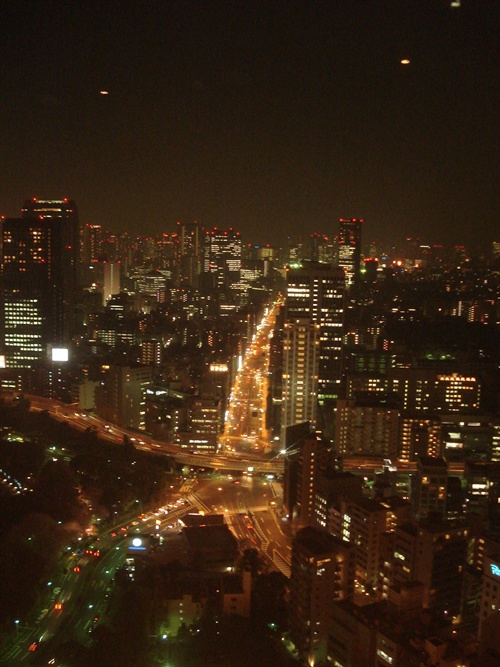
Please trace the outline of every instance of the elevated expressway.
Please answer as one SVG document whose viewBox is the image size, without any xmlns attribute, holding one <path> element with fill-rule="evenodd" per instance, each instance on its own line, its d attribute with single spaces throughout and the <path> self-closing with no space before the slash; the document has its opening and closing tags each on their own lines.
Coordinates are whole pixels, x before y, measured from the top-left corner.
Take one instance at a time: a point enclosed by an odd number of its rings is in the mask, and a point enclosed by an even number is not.
<svg viewBox="0 0 500 667">
<path fill-rule="evenodd" d="M 145 434 L 132 431 L 113 425 L 105 424 L 103 420 L 92 414 L 80 413 L 77 405 L 70 405 L 51 399 L 30 395 L 31 409 L 38 411 L 46 410 L 53 418 L 69 422 L 78 429 L 84 431 L 90 426 L 95 430 L 100 437 L 111 443 L 121 444 L 124 436 L 129 438 L 137 449 L 150 452 L 160 456 L 168 456 L 174 458 L 177 463 L 195 467 L 204 467 L 229 471 L 246 471 L 282 475 L 284 470 L 284 458 L 281 454 L 272 459 L 264 457 L 260 452 L 245 452 L 227 451 L 219 455 L 187 452 L 175 445 L 158 441 Z M 384 458 L 350 456 L 343 459 L 343 470 L 347 471 L 372 473 L 384 471 Z M 394 462 L 389 471 L 409 474 L 416 472 L 417 467 L 416 462 Z M 449 474 L 462 475 L 464 471 L 464 463 L 448 463 Z M 235 444 L 247 442 L 248 438 L 243 435 L 236 434 L 229 437 Z"/>
</svg>

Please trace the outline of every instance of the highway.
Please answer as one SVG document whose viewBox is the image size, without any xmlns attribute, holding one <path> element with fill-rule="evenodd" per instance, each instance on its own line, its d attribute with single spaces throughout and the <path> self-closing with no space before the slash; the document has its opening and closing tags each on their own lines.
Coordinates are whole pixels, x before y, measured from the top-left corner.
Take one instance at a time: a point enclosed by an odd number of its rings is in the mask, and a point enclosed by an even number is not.
<svg viewBox="0 0 500 667">
<path fill-rule="evenodd" d="M 61 557 L 57 568 L 47 585 L 47 592 L 40 608 L 33 611 L 29 618 L 16 620 L 16 634 L 12 643 L 0 655 L 0 664 L 11 665 L 25 664 L 33 654 L 43 651 L 50 641 L 54 647 L 73 637 L 80 640 L 86 638 L 86 633 L 96 616 L 101 616 L 105 611 L 106 599 L 104 593 L 114 576 L 115 571 L 122 565 L 124 549 L 120 544 L 125 541 L 124 532 L 120 531 L 126 524 L 120 522 L 104 531 L 98 536 L 85 537 L 68 546 L 66 553 Z M 115 543 L 112 534 L 121 535 Z M 86 554 L 87 548 L 92 554 Z"/>
<path fill-rule="evenodd" d="M 251 451 L 263 455 L 270 452 L 274 443 L 270 443 L 270 435 L 265 426 L 265 412 L 268 383 L 269 338 L 273 330 L 275 321 L 275 307 L 267 312 L 257 329 L 236 376 L 229 403 L 224 432 L 221 438 L 222 449 L 228 452 L 238 452 L 242 453 Z"/>
<path fill-rule="evenodd" d="M 98 624 L 106 621 L 116 571 L 126 563 L 128 538 L 135 533 L 161 535 L 167 540 L 179 533 L 179 520 L 189 512 L 198 512 L 223 514 L 241 549 L 254 547 L 262 553 L 269 565 L 289 576 L 290 570 L 290 541 L 276 510 L 281 504 L 281 486 L 265 476 L 244 474 L 234 476 L 225 472 L 211 472 L 186 480 L 176 494 L 181 496 L 178 500 L 147 514 L 118 521 L 99 530 L 97 534 L 83 537 L 69 546 L 47 585 L 47 592 L 40 607 L 33 611 L 29 618 L 20 619 L 10 642 L 0 654 L 0 664 L 12 666 L 27 664 L 36 656 L 40 664 L 51 664 L 57 647 L 73 639 L 85 645 L 89 642 L 91 632 Z"/>
<path fill-rule="evenodd" d="M 168 530 L 168 526 L 187 513 L 196 510 L 188 501 L 172 510 L 168 508 L 168 514 L 164 512 L 150 513 L 146 516 L 129 518 L 126 522 L 122 520 L 101 530 L 95 535 L 84 537 L 68 547 L 47 585 L 47 592 L 40 607 L 32 612 L 28 618 L 15 620 L 16 631 L 10 642 L 0 653 L 0 665 L 27 665 L 35 655 L 41 664 L 50 664 L 57 646 L 74 639 L 86 645 L 94 628 L 100 623 L 106 620 L 116 571 L 126 563 L 128 537 L 135 532 L 153 534 L 157 532 L 158 516 L 163 524 L 162 530 Z"/>
<path fill-rule="evenodd" d="M 242 423 L 249 424 L 246 415 L 249 406 L 256 406 L 263 421 L 265 415 L 259 411 L 263 407 L 262 398 L 262 390 L 256 389 L 251 398 L 247 395 L 248 387 L 254 386 L 247 376 L 261 372 L 255 369 L 251 371 L 244 364 L 233 392 L 225 433 L 221 436 L 222 454 L 189 453 L 175 445 L 157 441 L 147 435 L 106 423 L 96 415 L 79 411 L 77 405 L 69 405 L 54 400 L 33 395 L 27 396 L 31 403 L 31 409 L 40 411 L 45 410 L 56 419 L 69 422 L 83 432 L 89 427 L 93 427 L 103 440 L 116 444 L 122 444 L 124 435 L 128 437 L 137 449 L 158 455 L 171 456 L 179 463 L 189 466 L 206 467 L 229 471 L 241 471 L 250 469 L 255 472 L 283 474 L 284 460 L 280 455 L 272 459 L 263 456 L 264 449 L 269 446 L 269 442 L 264 438 L 249 437 Z M 348 471 L 381 472 L 384 468 L 384 458 L 379 458 L 350 456 L 343 458 L 343 470 Z M 417 462 L 395 461 L 394 465 L 398 473 L 414 473 L 417 469 Z M 449 462 L 448 467 L 449 473 L 455 475 L 463 475 L 465 465 L 460 462 Z"/>
<path fill-rule="evenodd" d="M 269 337 L 274 325 L 275 313 L 272 308 L 260 323 L 238 371 L 229 403 L 225 429 L 219 440 L 220 453 L 209 454 L 202 452 L 197 453 L 189 452 L 176 445 L 156 440 L 148 435 L 108 423 L 93 413 L 80 410 L 77 404 L 68 404 L 55 400 L 34 395 L 26 395 L 33 411 L 46 411 L 56 420 L 69 422 L 74 427 L 83 432 L 90 428 L 103 440 L 115 444 L 122 444 L 124 435 L 131 441 L 136 449 L 173 457 L 179 463 L 189 466 L 207 467 L 232 471 L 252 470 L 256 472 L 268 472 L 280 475 L 283 471 L 284 461 L 280 458 L 270 459 L 264 455 L 270 452 L 269 434 L 265 428 L 265 398 L 267 394 L 267 373 Z"/>
<path fill-rule="evenodd" d="M 155 533 L 168 538 L 173 527 L 178 532 L 178 520 L 191 511 L 223 514 L 241 549 L 255 547 L 271 567 L 290 577 L 291 541 L 280 514 L 282 489 L 276 478 L 283 474 L 284 457 L 268 458 L 272 447 L 265 426 L 265 398 L 267 394 L 267 372 L 269 341 L 274 315 L 272 310 L 259 326 L 240 368 L 231 394 L 225 428 L 220 440 L 220 453 L 214 454 L 188 452 L 175 445 L 157 441 L 147 435 L 106 423 L 94 414 L 80 411 L 76 404 L 70 405 L 37 396 L 28 396 L 32 410 L 49 412 L 54 419 L 68 422 L 82 432 L 92 428 L 102 440 L 121 446 L 125 435 L 138 450 L 175 458 L 177 462 L 197 470 L 208 469 L 187 481 L 179 491 L 183 499 L 181 505 L 161 508 L 145 517 L 133 517 L 100 530 L 99 534 L 69 546 L 48 586 L 43 605 L 29 618 L 16 620 L 16 633 L 11 642 L 0 654 L 0 664 L 11 665 L 25 664 L 33 655 L 72 639 L 87 643 L 91 629 L 106 619 L 115 572 L 124 565 L 127 549 L 127 535 L 135 531 Z M 368 457 L 348 457 L 343 460 L 344 470 L 372 473 L 383 470 L 385 461 Z M 396 471 L 407 474 L 416 471 L 416 464 L 411 462 L 395 462 Z M 449 464 L 450 474 L 463 474 L 463 464 Z M 89 546 L 100 555 L 81 554 Z M 51 664 L 51 656 L 47 655 L 45 664 Z"/>
<path fill-rule="evenodd" d="M 211 513 L 224 514 L 226 522 L 237 539 L 241 549 L 254 547 L 260 551 L 271 566 L 290 576 L 291 541 L 285 524 L 280 515 L 282 500 L 282 486 L 273 480 L 261 475 L 244 475 L 237 477 L 224 473 L 212 474 L 210 479 L 200 481 L 195 494 L 188 497 L 192 504 L 202 503 L 202 508 Z"/>
</svg>

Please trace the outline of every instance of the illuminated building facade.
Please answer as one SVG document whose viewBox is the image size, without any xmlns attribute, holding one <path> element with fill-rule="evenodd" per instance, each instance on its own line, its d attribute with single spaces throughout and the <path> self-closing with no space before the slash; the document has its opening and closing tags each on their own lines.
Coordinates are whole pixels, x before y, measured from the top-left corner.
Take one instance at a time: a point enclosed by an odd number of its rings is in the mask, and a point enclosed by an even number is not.
<svg viewBox="0 0 500 667">
<path fill-rule="evenodd" d="M 444 375 L 438 375 L 435 382 L 435 395 L 436 409 L 440 411 L 452 412 L 475 412 L 479 409 L 480 401 L 480 384 L 477 378 L 473 376 L 466 376 L 456 373 Z"/>
<path fill-rule="evenodd" d="M 22 211 L 22 217 L 26 219 L 38 218 L 40 223 L 51 224 L 54 228 L 58 226 L 58 246 L 54 249 L 57 255 L 50 258 L 50 262 L 60 266 L 60 275 L 57 279 L 62 281 L 63 316 L 64 337 L 68 342 L 78 328 L 78 294 L 80 275 L 80 228 L 76 203 L 72 200 L 67 199 L 57 200 L 42 200 L 33 198 L 26 201 Z"/>
<path fill-rule="evenodd" d="M 187 421 L 183 430 L 179 429 L 176 434 L 173 442 L 185 449 L 209 453 L 213 453 L 217 451 L 218 438 L 221 428 L 221 401 L 199 397 L 190 397 L 187 402 Z"/>
<path fill-rule="evenodd" d="M 239 232 L 235 232 L 231 227 L 229 230 L 220 230 L 216 228 L 205 233 L 205 241 L 203 271 L 210 287 L 217 289 L 235 289 L 239 283 L 242 258 L 242 244 Z"/>
<path fill-rule="evenodd" d="M 492 421 L 492 443 L 491 460 L 493 461 L 500 462 L 500 418 L 497 418 Z"/>
<path fill-rule="evenodd" d="M 311 235 L 311 242 L 310 259 L 316 261 L 333 264 L 335 257 L 335 249 L 334 242 L 324 235 L 316 232 Z"/>
<path fill-rule="evenodd" d="M 87 266 L 100 260 L 102 253 L 102 249 L 103 231 L 101 225 L 90 224 L 86 224 L 83 230 L 83 251 L 82 256 L 84 264 Z"/>
<path fill-rule="evenodd" d="M 307 318 L 314 324 L 319 325 L 318 397 L 320 402 L 325 398 L 337 398 L 342 372 L 341 358 L 342 352 L 342 334 L 344 315 L 345 276 L 343 270 L 320 262 L 304 261 L 287 268 L 287 290 L 285 308 L 285 323 L 293 323 Z"/>
<path fill-rule="evenodd" d="M 160 271 L 156 269 L 146 270 L 136 272 L 131 276 L 135 282 L 136 290 L 139 294 L 146 296 L 154 297 L 154 299 L 159 301 L 158 296 L 165 293 L 167 282 L 167 271 Z"/>
<path fill-rule="evenodd" d="M 487 415 L 478 415 L 476 411 L 469 415 L 456 413 L 443 414 L 441 418 L 442 426 L 442 454 L 448 462 L 471 460 L 495 461 L 495 434 L 494 421 Z"/>
<path fill-rule="evenodd" d="M 115 295 L 119 294 L 121 290 L 121 265 L 117 263 L 108 262 L 104 264 L 104 280 L 103 301 L 103 305 L 106 305 L 109 300 Z"/>
<path fill-rule="evenodd" d="M 432 418 L 401 416 L 399 426 L 399 454 L 398 458 L 402 461 L 415 461 L 418 456 L 426 456 L 437 457 L 442 455 L 442 426 L 440 418 Z"/>
<path fill-rule="evenodd" d="M 418 368 L 388 368 L 389 385 L 391 390 L 398 393 L 402 411 L 413 414 L 418 413 L 451 413 L 464 414 L 477 412 L 481 405 L 481 384 L 477 376 L 458 373 L 443 374 L 430 369 Z"/>
<path fill-rule="evenodd" d="M 293 518 L 298 526 L 302 527 L 313 524 L 318 481 L 321 476 L 321 471 L 327 466 L 329 455 L 328 445 L 323 441 L 319 439 L 312 433 L 302 441 L 298 447 L 298 460 L 296 480 L 296 489 L 295 506 L 292 513 Z"/>
<path fill-rule="evenodd" d="M 6 367 L 28 369 L 47 355 L 49 345 L 62 345 L 64 341 L 63 269 L 62 242 L 62 233 L 60 220 L 32 218 L 12 219 L 3 219 L 2 228 L 1 296 L 2 300 L 2 340 Z"/>
<path fill-rule="evenodd" d="M 307 421 L 314 427 L 316 422 L 318 395 L 319 335 L 319 325 L 311 323 L 309 319 L 300 319 L 293 322 L 286 322 L 284 327 L 282 388 L 282 415 L 281 420 L 282 442 L 285 442 L 285 431 L 288 426 Z"/>
<path fill-rule="evenodd" d="M 389 380 L 387 376 L 381 373 L 372 373 L 364 371 L 366 372 L 355 373 L 348 373 L 346 377 L 346 394 L 347 398 L 353 398 L 356 392 L 370 392 L 383 394 L 389 392 Z"/>
<path fill-rule="evenodd" d="M 96 414 L 105 420 L 123 427 L 139 430 L 145 430 L 145 414 L 146 390 L 152 386 L 153 372 L 152 366 L 121 366 L 113 365 L 108 368 L 104 381 L 95 390 L 95 408 Z"/>
<path fill-rule="evenodd" d="M 397 402 L 394 397 L 374 392 L 359 393 L 356 398 L 342 399 L 337 400 L 337 412 L 335 438 L 335 447 L 338 455 L 376 455 L 388 458 L 396 458 L 398 451 L 399 412 Z"/>
<path fill-rule="evenodd" d="M 338 265 L 345 270 L 348 286 L 359 284 L 361 257 L 361 244 L 362 226 L 363 220 L 354 218 L 348 219 L 340 218 L 339 223 L 338 252 Z"/>
<path fill-rule="evenodd" d="M 158 367 L 161 365 L 163 354 L 163 348 L 161 340 L 150 339 L 148 340 L 143 340 L 140 345 L 141 349 L 141 364 L 145 365 Z"/>
<path fill-rule="evenodd" d="M 379 546 L 382 533 L 393 533 L 396 527 L 410 520 L 411 507 L 409 503 L 397 497 L 392 497 L 379 502 L 372 499 L 364 498 L 354 502 L 342 502 L 341 532 L 338 534 L 345 540 L 355 545 L 356 573 L 357 583 L 371 591 L 376 590 L 379 573 Z"/>
<path fill-rule="evenodd" d="M 469 512 L 474 512 L 477 516 L 482 516 L 485 522 L 487 522 L 492 531 L 496 531 L 500 525 L 500 464 L 497 462 L 493 463 L 482 461 L 478 461 L 466 460 L 464 467 L 464 477 L 467 487 L 465 502 L 466 502 Z"/>
</svg>

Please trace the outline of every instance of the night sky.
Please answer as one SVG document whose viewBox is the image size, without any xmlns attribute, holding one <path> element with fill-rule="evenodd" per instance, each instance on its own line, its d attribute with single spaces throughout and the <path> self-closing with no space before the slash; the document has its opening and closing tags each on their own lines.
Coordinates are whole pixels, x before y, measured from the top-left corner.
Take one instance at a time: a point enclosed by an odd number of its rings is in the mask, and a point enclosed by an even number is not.
<svg viewBox="0 0 500 667">
<path fill-rule="evenodd" d="M 170 232 L 178 220 L 240 230 L 244 242 L 274 243 L 305 239 L 313 230 L 334 236 L 340 216 L 365 218 L 364 239 L 389 244 L 415 234 L 425 241 L 464 242 L 500 240 L 498 171 L 499 83 L 498 48 L 500 4 L 497 0 L 461 0 L 461 8 L 451 9 L 449 0 L 217 1 L 65 1 L 1 2 L 0 29 L 1 123 L 0 144 L 0 214 L 16 216 L 27 196 L 76 198 L 81 221 L 135 234 Z"/>
</svg>

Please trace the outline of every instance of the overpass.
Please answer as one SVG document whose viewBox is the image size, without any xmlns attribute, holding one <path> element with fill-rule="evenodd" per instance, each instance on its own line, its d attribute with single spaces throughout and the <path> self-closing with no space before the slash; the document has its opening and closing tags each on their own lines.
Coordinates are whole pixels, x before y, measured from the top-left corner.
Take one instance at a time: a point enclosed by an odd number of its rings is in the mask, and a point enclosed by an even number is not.
<svg viewBox="0 0 500 667">
<path fill-rule="evenodd" d="M 284 470 L 284 456 L 270 460 L 256 457 L 250 454 L 216 455 L 212 453 L 190 453 L 176 445 L 158 441 L 145 434 L 140 434 L 114 425 L 110 428 L 104 421 L 95 415 L 86 415 L 78 413 L 75 405 L 68 405 L 56 400 L 32 395 L 28 395 L 32 408 L 36 410 L 47 410 L 57 419 L 63 419 L 73 423 L 76 428 L 83 430 L 91 424 L 97 427 L 99 436 L 109 441 L 120 442 L 125 435 L 134 441 L 134 446 L 140 450 L 174 458 L 177 463 L 189 466 L 204 467 L 230 471 L 249 471 L 282 475 Z M 347 456 L 342 459 L 343 471 L 362 472 L 382 472 L 386 467 L 384 458 L 373 456 Z M 409 474 L 417 472 L 417 462 L 395 461 L 390 471 Z M 449 474 L 464 475 L 464 462 L 449 462 L 448 467 Z M 245 440 L 245 436 L 231 436 L 232 440 Z"/>
<path fill-rule="evenodd" d="M 259 473 L 267 473 L 271 474 L 282 475 L 284 470 L 284 462 L 282 458 L 271 460 L 254 459 L 225 456 L 218 456 L 199 454 L 189 454 L 183 452 L 169 456 L 174 456 L 177 463 L 189 466 L 202 467 L 206 467 L 220 470 L 233 471 L 247 471 Z M 156 453 L 161 453 L 157 450 Z"/>
</svg>

